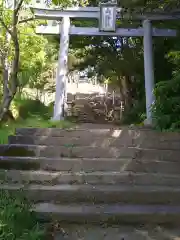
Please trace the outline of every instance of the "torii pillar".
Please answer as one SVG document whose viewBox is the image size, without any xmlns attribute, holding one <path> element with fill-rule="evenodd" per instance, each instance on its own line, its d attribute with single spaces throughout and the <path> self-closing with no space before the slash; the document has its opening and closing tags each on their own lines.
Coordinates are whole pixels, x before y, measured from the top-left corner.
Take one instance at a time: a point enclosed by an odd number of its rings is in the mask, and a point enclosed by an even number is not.
<svg viewBox="0 0 180 240">
<path fill-rule="evenodd" d="M 145 82 L 145 86 L 146 106 L 146 119 L 144 123 L 146 125 L 151 125 L 153 124 L 152 119 L 153 119 L 152 114 L 152 106 L 155 100 L 153 92 L 154 90 L 154 72 L 153 57 L 153 53 L 152 34 L 152 26 L 150 21 L 149 20 L 145 20 L 143 21 L 144 37 L 144 70 Z"/>
<path fill-rule="evenodd" d="M 60 26 L 60 46 L 58 60 L 58 64 L 56 78 L 56 87 L 55 100 L 54 111 L 52 120 L 56 121 L 65 119 L 64 118 L 64 110 L 65 106 L 64 105 L 65 101 L 64 100 L 66 96 L 67 72 L 68 74 L 68 58 L 69 42 L 70 22 L 70 18 L 66 16 L 64 16 L 62 22 Z"/>
</svg>

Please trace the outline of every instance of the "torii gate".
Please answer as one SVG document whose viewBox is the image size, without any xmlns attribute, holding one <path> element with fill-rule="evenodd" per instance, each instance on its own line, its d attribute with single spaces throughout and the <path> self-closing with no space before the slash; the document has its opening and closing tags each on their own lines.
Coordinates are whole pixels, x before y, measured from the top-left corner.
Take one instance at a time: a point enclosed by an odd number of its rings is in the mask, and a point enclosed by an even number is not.
<svg viewBox="0 0 180 240">
<path fill-rule="evenodd" d="M 144 124 L 151 125 L 152 123 L 152 112 L 151 107 L 154 101 L 153 88 L 154 90 L 154 78 L 153 55 L 152 37 L 162 36 L 163 37 L 176 37 L 176 31 L 169 29 L 160 29 L 152 28 L 151 21 L 158 20 L 171 20 L 180 18 L 180 14 L 175 16 L 162 14 L 135 15 L 134 18 L 142 21 L 143 28 L 129 29 L 120 28 L 116 29 L 116 18 L 117 16 L 121 17 L 121 8 L 117 8 L 115 4 L 105 3 L 107 4 L 101 4 L 100 7 L 78 7 L 63 9 L 63 10 L 55 8 L 54 9 L 48 8 L 43 8 L 41 6 L 32 7 L 34 14 L 37 19 L 56 20 L 62 19 L 61 25 L 53 26 L 38 26 L 36 30 L 36 34 L 53 35 L 61 35 L 60 40 L 60 45 L 58 65 L 56 81 L 56 87 L 55 102 L 53 120 L 59 120 L 63 119 L 63 109 L 66 91 L 67 63 L 68 59 L 69 39 L 69 35 L 99 36 L 124 36 L 135 37 L 140 36 L 144 37 L 144 66 L 145 82 L 146 104 L 146 112 L 147 118 Z M 88 27 L 75 27 L 70 25 L 70 18 L 94 18 L 99 20 L 100 28 Z"/>
</svg>

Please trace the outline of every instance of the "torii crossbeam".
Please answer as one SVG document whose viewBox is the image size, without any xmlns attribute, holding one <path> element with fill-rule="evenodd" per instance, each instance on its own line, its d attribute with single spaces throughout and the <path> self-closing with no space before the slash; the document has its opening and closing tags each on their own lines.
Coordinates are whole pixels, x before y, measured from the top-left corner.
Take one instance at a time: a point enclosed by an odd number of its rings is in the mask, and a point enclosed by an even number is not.
<svg viewBox="0 0 180 240">
<path fill-rule="evenodd" d="M 72 35 L 92 36 L 115 36 L 134 37 L 143 37 L 144 35 L 144 29 L 142 28 L 138 28 L 134 29 L 130 28 L 131 29 L 123 28 L 119 28 L 115 31 L 117 32 L 100 32 L 98 28 L 92 27 L 77 27 L 71 26 L 70 29 L 69 34 Z M 58 26 L 39 26 L 36 28 L 36 32 L 37 34 L 50 35 L 60 35 L 62 31 L 61 30 L 61 25 L 56 25 Z M 176 30 L 166 29 L 159 29 L 153 28 L 152 31 L 152 36 L 155 37 L 175 37 L 176 35 Z"/>
</svg>

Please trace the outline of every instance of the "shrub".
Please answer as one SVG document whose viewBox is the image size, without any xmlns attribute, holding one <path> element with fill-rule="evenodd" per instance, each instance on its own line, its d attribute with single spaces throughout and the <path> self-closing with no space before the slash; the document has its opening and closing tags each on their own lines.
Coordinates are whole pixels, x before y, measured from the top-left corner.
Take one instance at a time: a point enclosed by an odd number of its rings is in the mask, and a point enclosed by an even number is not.
<svg viewBox="0 0 180 240">
<path fill-rule="evenodd" d="M 156 127 L 157 128 L 161 130 L 167 130 L 167 129 L 171 130 L 175 130 L 180 129 L 180 80 L 180 76 L 178 76 L 169 81 L 159 82 L 156 86 L 154 93 L 155 91 L 155 99 L 156 97 L 155 103 L 153 107 L 153 111 L 154 123 Z"/>
<path fill-rule="evenodd" d="M 25 98 L 18 98 L 13 102 L 15 102 L 15 106 L 17 107 L 19 113 L 19 117 L 23 119 L 26 119 L 33 116 L 41 116 L 42 119 L 49 119 L 50 117 L 50 115 L 49 108 L 43 104 L 40 100 L 36 99 L 37 100 Z"/>
<path fill-rule="evenodd" d="M 138 124 L 142 123 L 145 119 L 146 118 L 145 109 L 145 99 L 144 99 L 140 101 L 136 101 L 132 107 L 126 111 L 124 112 L 123 123 L 126 124 Z"/>
</svg>

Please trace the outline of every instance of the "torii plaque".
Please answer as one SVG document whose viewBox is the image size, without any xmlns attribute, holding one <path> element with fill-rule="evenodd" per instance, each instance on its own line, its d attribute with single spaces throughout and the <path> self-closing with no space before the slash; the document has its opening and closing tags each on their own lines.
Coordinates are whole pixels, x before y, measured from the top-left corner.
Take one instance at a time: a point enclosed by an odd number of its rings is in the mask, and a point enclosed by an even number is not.
<svg viewBox="0 0 180 240">
<path fill-rule="evenodd" d="M 100 16 L 99 27 L 100 31 L 104 31 L 109 32 L 113 31 L 114 33 L 116 30 L 116 11 L 117 5 L 118 4 L 109 2 L 107 3 L 101 3 L 100 6 Z"/>
</svg>

